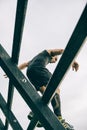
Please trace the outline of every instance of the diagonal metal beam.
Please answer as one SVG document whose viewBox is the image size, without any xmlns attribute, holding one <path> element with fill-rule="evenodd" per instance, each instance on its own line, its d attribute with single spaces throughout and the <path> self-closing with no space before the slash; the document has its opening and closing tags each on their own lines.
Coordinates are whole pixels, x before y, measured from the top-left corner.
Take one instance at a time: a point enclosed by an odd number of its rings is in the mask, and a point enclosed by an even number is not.
<svg viewBox="0 0 87 130">
<path fill-rule="evenodd" d="M 0 92 L 0 107 L 3 112 L 7 118 L 13 129 L 14 130 L 23 130 L 21 126 L 15 117 L 11 110 L 8 108 L 6 103 L 4 99 L 1 94 Z"/>
<path fill-rule="evenodd" d="M 21 44 L 22 37 L 24 24 L 26 13 L 27 6 L 28 2 L 28 0 L 18 0 L 17 5 L 16 17 L 15 26 L 14 33 L 13 42 L 12 57 L 12 61 L 17 64 L 18 63 L 19 55 Z"/>
<path fill-rule="evenodd" d="M 12 63 L 13 61 L 16 65 L 18 62 L 20 49 L 22 36 L 24 24 L 25 18 L 26 13 L 27 5 L 28 0 L 18 0 L 17 4 L 16 19 L 15 23 L 14 36 L 13 41 L 12 56 Z M 13 88 L 12 86 L 11 88 L 12 84 L 13 83 L 9 82 L 9 90 L 8 94 L 9 92 L 8 97 L 8 106 L 11 106 L 11 102 L 13 102 L 11 100 L 13 96 Z"/>
<path fill-rule="evenodd" d="M 44 94 L 42 98 L 43 101 L 47 104 L 50 100 L 51 99 L 53 94 L 62 80 L 65 74 L 73 60 L 79 50 L 83 43 L 83 42 L 87 35 L 87 3 L 85 7 L 85 8 L 81 16 L 75 29 L 68 43 L 62 56 L 56 68 L 50 81 Z"/>
<path fill-rule="evenodd" d="M 1 119 L 0 120 L 0 130 L 4 130 L 4 125 Z"/>
<path fill-rule="evenodd" d="M 29 125 L 27 129 L 28 130 L 34 130 L 36 125 L 37 125 L 38 122 L 37 117 L 34 113 L 34 116 Z"/>
<path fill-rule="evenodd" d="M 8 76 L 13 84 L 21 95 L 25 101 L 32 110 L 36 115 L 38 119 L 43 125 L 46 130 L 65 130 L 61 124 L 53 113 L 47 105 L 44 105 L 44 104 L 41 97 L 40 96 L 37 92 L 32 85 L 23 74 L 18 68 L 15 64 L 12 63 L 11 59 L 7 53 L 1 45 L 0 46 L 0 64 L 2 68 Z"/>
<path fill-rule="evenodd" d="M 22 37 L 24 24 L 26 12 L 28 0 L 18 0 L 17 3 L 16 17 L 15 24 L 14 34 L 13 41 L 12 56 L 12 63 L 13 61 L 16 65 L 18 62 L 19 56 L 21 44 Z M 12 83 L 11 82 L 10 80 L 9 83 L 8 96 L 7 103 L 9 108 L 11 108 L 12 104 L 14 89 L 14 87 Z M 5 125 L 6 129 L 7 130 L 8 128 L 8 122 L 7 119 L 5 124 L 7 125 Z"/>
</svg>

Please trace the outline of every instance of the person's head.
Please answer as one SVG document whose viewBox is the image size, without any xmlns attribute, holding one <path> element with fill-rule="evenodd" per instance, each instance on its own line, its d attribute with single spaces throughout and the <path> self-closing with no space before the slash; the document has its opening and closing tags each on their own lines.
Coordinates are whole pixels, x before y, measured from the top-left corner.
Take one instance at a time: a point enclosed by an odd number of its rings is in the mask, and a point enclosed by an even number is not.
<svg viewBox="0 0 87 130">
<path fill-rule="evenodd" d="M 51 59 L 50 63 L 55 63 L 57 61 L 58 57 L 59 56 L 53 56 Z"/>
</svg>

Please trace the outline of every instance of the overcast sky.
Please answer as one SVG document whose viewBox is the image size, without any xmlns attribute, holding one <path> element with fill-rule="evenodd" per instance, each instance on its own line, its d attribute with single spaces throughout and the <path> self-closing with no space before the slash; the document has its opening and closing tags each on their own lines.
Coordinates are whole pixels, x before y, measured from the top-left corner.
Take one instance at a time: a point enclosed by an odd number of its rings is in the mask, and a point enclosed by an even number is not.
<svg viewBox="0 0 87 130">
<path fill-rule="evenodd" d="M 87 0 L 29 0 L 28 5 L 25 23 L 24 30 L 21 47 L 20 55 L 19 60 L 19 64 L 25 61 L 29 60 L 39 52 L 43 50 L 44 49 L 61 48 L 65 48 L 78 21 L 87 1 Z M 78 55 L 76 58 L 80 66 L 78 72 L 73 72 L 71 68 L 69 70 L 65 77 L 60 86 L 61 91 L 62 111 L 63 118 L 64 118 L 70 123 L 74 125 L 75 129 L 76 130 L 87 130 L 87 101 L 86 103 L 87 95 L 87 61 L 86 63 L 87 55 L 87 41 L 86 41 L 83 46 Z M 11 57 L 12 47 L 13 35 L 14 29 L 15 17 L 17 0 L 0 0 L 0 42 L 2 45 L 6 50 Z M 29 122 L 27 118 L 27 116 L 30 110 L 19 94 L 18 94 L 16 90 L 15 89 L 13 104 L 13 108 L 12 108 L 23 128 L 26 130 L 27 127 Z M 4 73 L 2 69 L 0 69 L 0 92 L 4 95 L 6 100 L 7 95 L 8 83 L 9 80 L 4 78 L 3 75 Z M 48 66 L 48 67 L 52 73 L 53 72 L 57 64 L 53 64 Z M 4 120 L 4 116 L 0 110 L 0 118 Z M 25 75 L 26 71 L 26 70 L 22 71 Z M 39 128 L 36 128 L 36 130 L 39 130 Z M 43 128 L 40 128 L 40 130 L 43 130 Z M 8 129 L 11 130 L 11 128 Z"/>
</svg>

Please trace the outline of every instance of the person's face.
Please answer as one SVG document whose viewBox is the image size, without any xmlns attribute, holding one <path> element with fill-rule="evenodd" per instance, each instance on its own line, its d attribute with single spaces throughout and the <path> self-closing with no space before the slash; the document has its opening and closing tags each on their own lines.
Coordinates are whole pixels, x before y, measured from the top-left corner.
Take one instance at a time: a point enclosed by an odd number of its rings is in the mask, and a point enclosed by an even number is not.
<svg viewBox="0 0 87 130">
<path fill-rule="evenodd" d="M 53 56 L 50 62 L 51 63 L 55 63 L 57 61 L 58 57 L 59 56 Z"/>
</svg>

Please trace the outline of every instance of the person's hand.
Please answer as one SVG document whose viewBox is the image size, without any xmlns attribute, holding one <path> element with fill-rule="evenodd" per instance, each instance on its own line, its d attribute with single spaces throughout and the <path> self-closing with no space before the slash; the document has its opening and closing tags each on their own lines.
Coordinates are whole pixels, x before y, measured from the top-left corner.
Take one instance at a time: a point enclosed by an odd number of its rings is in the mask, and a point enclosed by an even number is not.
<svg viewBox="0 0 87 130">
<path fill-rule="evenodd" d="M 58 52 L 59 54 L 57 55 L 61 55 L 64 51 L 64 49 L 59 49 Z"/>
<path fill-rule="evenodd" d="M 79 65 L 75 60 L 72 65 L 72 70 L 75 71 L 73 70 L 78 71 L 79 67 Z"/>
<path fill-rule="evenodd" d="M 50 61 L 50 63 L 55 63 L 57 61 L 58 57 L 59 56 L 53 56 Z"/>
</svg>

